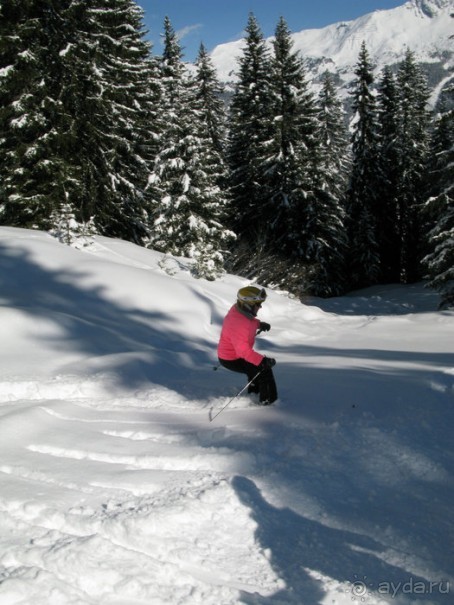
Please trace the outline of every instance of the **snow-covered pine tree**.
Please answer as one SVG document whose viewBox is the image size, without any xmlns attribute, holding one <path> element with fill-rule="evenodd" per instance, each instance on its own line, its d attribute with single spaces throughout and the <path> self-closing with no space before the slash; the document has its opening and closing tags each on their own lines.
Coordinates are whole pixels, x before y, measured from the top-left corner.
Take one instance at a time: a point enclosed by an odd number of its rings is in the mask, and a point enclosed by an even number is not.
<svg viewBox="0 0 454 605">
<path fill-rule="evenodd" d="M 216 70 L 208 53 L 202 42 L 195 64 L 196 66 L 195 80 L 196 84 L 195 91 L 195 96 L 200 108 L 201 119 L 206 123 L 213 143 L 214 149 L 219 153 L 221 158 L 225 157 L 226 149 L 227 125 L 227 118 L 224 101 L 222 99 L 224 88 L 217 78 Z M 223 158 L 221 163 L 226 164 Z"/>
<path fill-rule="evenodd" d="M 50 215 L 64 197 L 65 183 L 68 177 L 68 167 L 60 149 L 66 145 L 61 129 L 62 123 L 62 109 L 60 97 L 61 62 L 60 51 L 65 47 L 65 34 L 61 16 L 66 3 L 58 0 L 35 2 L 18 2 L 14 0 L 3 0 L 0 4 L 0 135 L 0 223 L 11 225 L 44 228 Z"/>
<path fill-rule="evenodd" d="M 287 256 L 289 269 L 280 279 L 283 286 L 298 294 L 307 293 L 324 296 L 340 292 L 342 288 L 342 254 L 345 250 L 343 211 L 327 171 L 326 156 L 322 148 L 320 114 L 315 97 L 309 89 L 304 61 L 293 49 L 293 42 L 286 21 L 282 17 L 276 27 L 272 65 L 273 96 L 275 100 L 273 137 L 269 145 L 268 176 L 270 193 L 274 204 L 274 211 L 270 223 L 274 230 L 270 235 L 274 237 L 274 250 L 283 250 Z"/>
<path fill-rule="evenodd" d="M 199 119 L 206 129 L 205 134 L 203 128 L 199 130 L 200 136 L 205 135 L 204 169 L 206 174 L 206 191 L 211 190 L 212 195 L 206 196 L 205 203 L 207 207 L 206 216 L 212 215 L 211 232 L 208 237 L 202 238 L 202 245 L 198 247 L 196 270 L 197 275 L 211 279 L 216 277 L 224 266 L 228 247 L 236 238 L 235 234 L 227 229 L 229 201 L 226 191 L 227 187 L 228 175 L 226 160 L 226 153 L 227 119 L 225 105 L 222 99 L 223 88 L 218 79 L 212 62 L 203 44 L 201 44 L 196 62 L 196 69 L 194 87 L 195 101 L 194 105 Z"/>
<path fill-rule="evenodd" d="M 274 112 L 274 100 L 272 96 L 270 59 L 265 39 L 254 15 L 250 13 L 247 25 L 244 50 L 239 60 L 238 82 L 230 105 L 229 126 L 228 161 L 230 172 L 230 192 L 232 203 L 232 225 L 245 247 L 244 261 L 247 262 L 252 251 L 257 252 L 264 244 L 264 234 L 268 228 L 267 219 L 270 215 L 270 198 L 265 175 L 268 153 L 267 146 L 272 137 Z"/>
<path fill-rule="evenodd" d="M 353 159 L 350 186 L 347 193 L 346 218 L 349 252 L 348 259 L 351 287 L 364 287 L 378 282 L 380 275 L 380 264 L 379 247 L 377 239 L 377 207 L 379 203 L 379 192 L 377 188 L 378 148 L 378 131 L 376 103 L 373 87 L 374 77 L 366 45 L 363 41 L 355 73 L 356 77 L 351 93 L 353 97 L 352 148 Z"/>
<path fill-rule="evenodd" d="M 349 178 L 352 158 L 350 154 L 348 134 L 345 111 L 342 100 L 338 97 L 332 74 L 326 71 L 322 77 L 322 87 L 318 97 L 319 140 L 321 148 L 321 166 L 329 184 L 329 188 L 342 205 L 344 199 Z"/>
<path fill-rule="evenodd" d="M 63 204 L 57 211 L 53 212 L 50 219 L 53 226 L 48 232 L 62 243 L 78 248 L 82 248 L 90 245 L 94 241 L 92 236 L 96 234 L 96 228 L 92 219 L 84 223 L 79 223 L 76 219 L 72 207 L 68 204 Z"/>
<path fill-rule="evenodd" d="M 270 59 L 256 21 L 251 14 L 248 26 L 248 36 L 243 57 L 240 61 L 240 81 L 232 104 L 230 150 L 234 199 L 243 231 L 242 244 L 233 268 L 264 283 L 278 285 L 300 295 L 305 291 L 325 295 L 342 291 L 342 253 L 345 249 L 343 210 L 338 196 L 330 190 L 320 144 L 319 112 L 315 98 L 309 89 L 304 62 L 294 50 L 290 32 L 283 17 L 278 23 L 273 44 L 274 54 Z M 267 65 L 270 69 L 271 80 L 265 70 Z M 261 190 L 253 198 L 258 184 Z"/>
<path fill-rule="evenodd" d="M 143 234 L 142 211 L 147 175 L 153 156 L 153 142 L 156 137 L 156 125 L 153 120 L 157 90 L 155 65 L 150 55 L 150 45 L 146 42 L 142 22 L 143 12 L 133 0 L 73 0 L 65 16 L 71 27 L 71 37 L 62 53 L 64 61 L 64 104 L 73 119 L 69 129 L 71 135 L 72 177 L 69 201 L 76 210 L 76 215 L 82 222 L 92 216 L 100 233 L 139 242 Z"/>
<path fill-rule="evenodd" d="M 377 224 L 377 237 L 381 266 L 380 280 L 384 283 L 399 283 L 401 275 L 401 248 L 402 242 L 399 224 L 399 209 L 398 196 L 400 181 L 400 169 L 401 165 L 399 149 L 399 98 L 394 75 L 390 67 L 385 66 L 378 88 L 377 106 L 379 119 L 380 142 L 379 147 L 379 164 L 380 186 L 379 192 L 381 203 L 378 207 Z"/>
<path fill-rule="evenodd" d="M 153 138 L 149 120 L 150 76 L 149 45 L 145 41 L 141 23 L 142 11 L 133 0 L 54 0 L 18 3 L 8 0 L 1 3 L 2 65 L 7 68 L 8 78 L 3 80 L 0 92 L 2 100 L 0 159 L 2 182 L 2 221 L 25 226 L 51 227 L 60 208 L 69 205 L 80 222 L 86 222 L 93 217 L 98 229 L 105 234 L 137 239 L 141 203 L 147 172 L 147 142 Z"/>
<path fill-rule="evenodd" d="M 446 91 L 446 104 L 442 105 L 436 123 L 430 147 L 429 182 L 428 198 L 425 210 L 426 223 L 429 227 L 427 238 L 428 253 L 423 260 L 429 280 L 429 286 L 439 291 L 441 297 L 440 308 L 454 308 L 454 149 L 454 85 L 451 84 Z"/>
<path fill-rule="evenodd" d="M 309 165 L 313 160 L 316 143 L 316 109 L 313 96 L 308 89 L 304 64 L 293 48 L 290 32 L 284 18 L 279 21 L 273 46 L 274 52 L 271 57 L 255 17 L 251 14 L 248 22 L 246 44 L 240 61 L 239 80 L 231 107 L 229 160 L 231 171 L 231 191 L 237 216 L 235 224 L 240 232 L 240 243 L 233 268 L 266 284 L 280 285 L 300 294 L 302 290 L 307 258 L 308 193 L 312 187 Z"/>
<path fill-rule="evenodd" d="M 318 103 L 318 157 L 313 190 L 317 200 L 315 211 L 309 221 L 310 247 L 312 267 L 306 279 L 307 291 L 319 296 L 327 296 L 338 295 L 344 292 L 347 284 L 345 266 L 347 247 L 347 238 L 345 232 L 345 198 L 350 166 L 350 156 L 345 114 L 341 100 L 338 98 L 331 75 L 327 72 L 323 77 Z"/>
<path fill-rule="evenodd" d="M 265 148 L 267 153 L 265 167 L 265 172 L 269 198 L 269 249 L 275 252 L 283 252 L 294 262 L 305 262 L 307 257 L 308 240 L 312 237 L 308 234 L 309 210 L 308 197 L 313 189 L 312 168 L 318 155 L 318 132 L 317 111 L 314 96 L 309 90 L 304 62 L 297 52 L 293 50 L 293 43 L 290 30 L 282 17 L 277 25 L 273 43 L 274 53 L 271 61 L 272 73 L 272 93 L 270 101 L 273 112 L 271 137 Z"/>
<path fill-rule="evenodd" d="M 421 278 L 420 262 L 421 258 L 421 223 L 420 219 L 421 209 L 424 199 L 424 182 L 427 168 L 429 112 L 427 104 L 429 97 L 426 79 L 415 60 L 414 53 L 408 50 L 405 58 L 399 68 L 397 75 L 397 83 L 399 102 L 399 113 L 398 120 L 399 128 L 397 145 L 398 149 L 399 174 L 398 195 L 398 215 L 401 240 L 401 280 L 405 283 L 410 283 Z"/>
<path fill-rule="evenodd" d="M 178 256 L 185 256 L 195 260 L 195 272 L 197 276 L 213 280 L 223 268 L 224 252 L 234 234 L 224 227 L 226 202 L 220 183 L 222 179 L 222 160 L 213 140 L 212 122 L 207 119 L 207 114 L 197 81 L 190 78 L 182 61 L 182 53 L 178 38 L 168 18 L 164 23 L 164 48 L 161 65 L 162 84 L 164 93 L 161 108 L 166 120 L 153 170 L 149 176 L 148 187 L 151 198 L 148 221 L 149 233 L 144 243 L 149 247 Z"/>
</svg>

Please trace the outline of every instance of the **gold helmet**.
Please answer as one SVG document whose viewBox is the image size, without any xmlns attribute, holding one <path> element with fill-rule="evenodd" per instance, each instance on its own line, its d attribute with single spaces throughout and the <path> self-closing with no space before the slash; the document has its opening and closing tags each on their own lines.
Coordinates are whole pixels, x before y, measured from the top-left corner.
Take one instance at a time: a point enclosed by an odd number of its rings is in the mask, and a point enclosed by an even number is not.
<svg viewBox="0 0 454 605">
<path fill-rule="evenodd" d="M 237 294 L 237 299 L 239 303 L 242 303 L 248 306 L 261 305 L 265 301 L 267 296 L 264 288 L 261 289 L 254 286 L 247 286 L 240 289 Z"/>
</svg>

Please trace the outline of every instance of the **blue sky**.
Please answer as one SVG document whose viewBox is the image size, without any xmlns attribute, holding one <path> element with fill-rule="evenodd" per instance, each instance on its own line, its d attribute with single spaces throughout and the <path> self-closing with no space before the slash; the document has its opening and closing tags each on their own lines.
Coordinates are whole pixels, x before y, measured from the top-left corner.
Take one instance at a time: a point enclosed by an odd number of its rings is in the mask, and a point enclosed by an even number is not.
<svg viewBox="0 0 454 605">
<path fill-rule="evenodd" d="M 373 11 L 394 8 L 404 4 L 406 0 L 135 0 L 145 11 L 144 23 L 149 32 L 148 36 L 153 45 L 153 54 L 160 54 L 162 50 L 161 41 L 164 17 L 168 16 L 181 41 L 185 61 L 195 61 L 201 41 L 210 52 L 216 45 L 242 38 L 250 11 L 254 14 L 266 38 L 273 35 L 280 16 L 284 17 L 291 31 L 296 32 L 306 29 L 322 27 L 343 20 L 351 20 Z"/>
</svg>

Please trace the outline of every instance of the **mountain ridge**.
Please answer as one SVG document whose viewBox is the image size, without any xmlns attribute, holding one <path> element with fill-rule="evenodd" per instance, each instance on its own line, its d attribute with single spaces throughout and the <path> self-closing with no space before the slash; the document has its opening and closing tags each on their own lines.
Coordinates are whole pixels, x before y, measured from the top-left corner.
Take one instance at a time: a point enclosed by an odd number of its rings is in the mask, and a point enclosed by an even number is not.
<svg viewBox="0 0 454 605">
<path fill-rule="evenodd" d="M 443 88 L 454 76 L 454 0 L 407 0 L 401 6 L 387 10 L 377 10 L 350 21 L 342 21 L 317 29 L 308 29 L 293 33 L 294 50 L 298 51 L 306 60 L 310 79 L 316 89 L 322 73 L 328 71 L 337 76 L 341 96 L 347 96 L 349 84 L 352 81 L 362 42 L 365 41 L 376 76 L 386 64 L 392 66 L 401 62 L 408 48 L 414 52 L 417 62 L 423 65 L 428 75 L 429 87 L 432 92 L 431 104 L 435 104 Z M 240 40 L 219 45 L 209 54 L 219 78 L 226 86 L 227 90 L 232 89 L 237 79 L 237 60 L 241 55 L 245 40 Z M 274 37 L 268 37 L 267 43 L 271 49 Z"/>
</svg>

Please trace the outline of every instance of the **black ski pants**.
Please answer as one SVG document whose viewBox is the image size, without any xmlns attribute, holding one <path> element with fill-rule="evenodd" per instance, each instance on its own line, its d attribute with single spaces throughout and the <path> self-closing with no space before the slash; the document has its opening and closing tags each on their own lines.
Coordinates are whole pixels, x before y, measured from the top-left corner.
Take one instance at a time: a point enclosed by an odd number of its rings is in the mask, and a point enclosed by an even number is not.
<svg viewBox="0 0 454 605">
<path fill-rule="evenodd" d="M 224 360 L 219 358 L 220 364 L 227 369 L 239 373 L 247 374 L 248 382 L 253 381 L 248 388 L 248 392 L 252 392 L 259 393 L 259 397 L 260 403 L 265 405 L 273 403 L 277 398 L 277 389 L 272 369 L 268 368 L 261 371 L 259 367 L 241 358 L 233 360 Z"/>
</svg>

